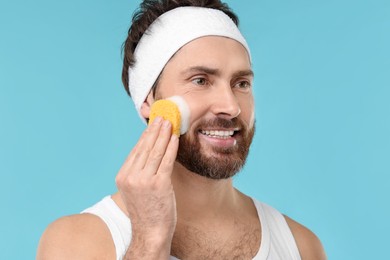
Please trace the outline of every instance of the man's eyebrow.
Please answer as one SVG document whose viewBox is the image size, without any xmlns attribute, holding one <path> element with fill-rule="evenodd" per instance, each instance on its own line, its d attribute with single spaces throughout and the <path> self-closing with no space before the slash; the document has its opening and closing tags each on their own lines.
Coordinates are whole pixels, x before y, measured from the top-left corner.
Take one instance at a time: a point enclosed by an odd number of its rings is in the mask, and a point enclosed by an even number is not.
<svg viewBox="0 0 390 260">
<path fill-rule="evenodd" d="M 183 71 L 182 74 L 185 75 L 191 73 L 204 73 L 212 75 L 220 75 L 220 71 L 217 69 L 204 66 L 193 66 L 195 67 L 191 67 Z M 238 71 L 233 74 L 233 78 L 248 76 L 252 77 L 254 76 L 254 72 L 250 69 L 246 70 Z"/>
<path fill-rule="evenodd" d="M 248 76 L 250 77 L 254 77 L 254 73 L 253 71 L 249 69 L 250 70 L 246 70 L 238 71 L 233 74 L 233 78 L 242 77 Z"/>
<path fill-rule="evenodd" d="M 212 75 L 219 75 L 220 73 L 221 72 L 217 69 L 204 66 L 193 66 L 195 67 L 191 67 L 183 71 L 182 74 L 187 75 L 185 74 L 194 73 L 204 73 Z"/>
</svg>

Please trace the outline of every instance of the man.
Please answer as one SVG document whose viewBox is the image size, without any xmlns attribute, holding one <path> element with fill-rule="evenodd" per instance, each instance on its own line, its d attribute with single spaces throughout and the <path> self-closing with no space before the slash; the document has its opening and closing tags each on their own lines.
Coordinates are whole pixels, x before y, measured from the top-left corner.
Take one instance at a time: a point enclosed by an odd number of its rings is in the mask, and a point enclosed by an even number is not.
<svg viewBox="0 0 390 260">
<path fill-rule="evenodd" d="M 254 132 L 254 103 L 252 89 L 253 75 L 249 48 L 237 27 L 237 18 L 226 5 L 217 0 L 188 0 L 184 1 L 167 0 L 163 1 L 144 1 L 139 12 L 135 16 L 126 41 L 123 74 L 123 83 L 130 94 L 142 119 L 148 121 L 151 106 L 154 101 L 174 96 L 181 96 L 191 110 L 189 130 L 179 138 L 171 133 L 171 123 L 158 117 L 147 127 L 120 170 L 116 179 L 119 192 L 107 197 L 81 214 L 61 218 L 49 226 L 42 237 L 38 251 L 37 259 L 274 259 L 326 259 L 324 251 L 317 237 L 306 228 L 272 208 L 243 194 L 233 187 L 231 177 L 241 169 L 247 156 Z"/>
</svg>

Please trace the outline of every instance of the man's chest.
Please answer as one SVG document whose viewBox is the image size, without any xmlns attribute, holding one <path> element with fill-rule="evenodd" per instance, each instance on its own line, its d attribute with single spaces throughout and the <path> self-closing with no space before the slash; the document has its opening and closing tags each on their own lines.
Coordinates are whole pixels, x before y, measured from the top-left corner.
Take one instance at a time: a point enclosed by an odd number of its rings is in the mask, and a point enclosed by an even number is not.
<svg viewBox="0 0 390 260">
<path fill-rule="evenodd" d="M 259 224 L 255 223 L 243 224 L 224 229 L 202 229 L 187 225 L 179 225 L 177 228 L 172 241 L 171 250 L 171 255 L 172 255 L 180 259 L 252 259 L 259 251 L 261 240 L 261 229 Z"/>
</svg>

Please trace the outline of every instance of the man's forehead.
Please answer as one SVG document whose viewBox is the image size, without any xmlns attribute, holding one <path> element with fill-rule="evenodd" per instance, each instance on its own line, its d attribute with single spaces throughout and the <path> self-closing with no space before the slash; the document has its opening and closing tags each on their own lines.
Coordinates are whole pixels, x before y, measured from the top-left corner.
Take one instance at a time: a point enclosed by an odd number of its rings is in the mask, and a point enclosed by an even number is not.
<svg viewBox="0 0 390 260">
<path fill-rule="evenodd" d="M 219 75 L 223 69 L 229 67 L 229 70 L 233 70 L 233 73 L 248 76 L 253 76 L 253 72 L 251 68 L 250 57 L 245 47 L 235 40 L 220 36 L 205 36 L 196 39 L 188 43 L 178 50 L 171 58 L 165 66 L 164 70 L 168 67 L 174 67 L 176 71 L 177 71 L 184 75 L 196 72 L 201 72 L 215 75 Z"/>
</svg>

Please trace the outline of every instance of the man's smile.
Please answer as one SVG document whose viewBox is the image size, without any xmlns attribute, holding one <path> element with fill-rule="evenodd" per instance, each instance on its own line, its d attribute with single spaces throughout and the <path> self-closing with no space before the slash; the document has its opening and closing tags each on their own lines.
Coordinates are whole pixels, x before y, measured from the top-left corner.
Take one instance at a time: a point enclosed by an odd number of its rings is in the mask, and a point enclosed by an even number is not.
<svg viewBox="0 0 390 260">
<path fill-rule="evenodd" d="M 217 138 L 226 139 L 233 136 L 236 130 L 201 130 L 200 133 L 209 137 Z"/>
<path fill-rule="evenodd" d="M 200 139 L 204 141 L 208 144 L 215 147 L 226 148 L 230 148 L 234 147 L 237 143 L 235 136 L 237 132 L 236 130 L 228 130 L 216 129 L 214 130 L 201 130 L 199 131 Z"/>
</svg>

